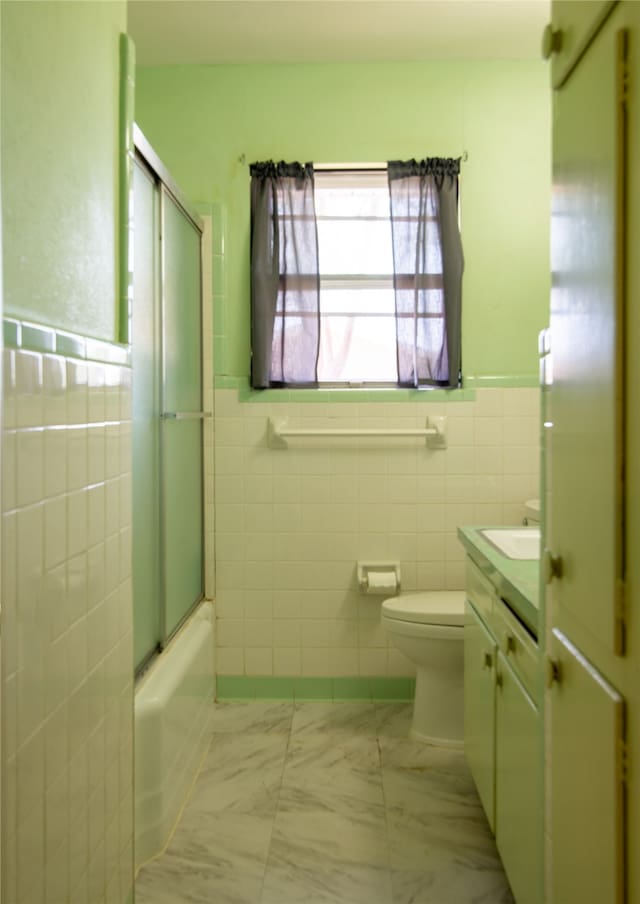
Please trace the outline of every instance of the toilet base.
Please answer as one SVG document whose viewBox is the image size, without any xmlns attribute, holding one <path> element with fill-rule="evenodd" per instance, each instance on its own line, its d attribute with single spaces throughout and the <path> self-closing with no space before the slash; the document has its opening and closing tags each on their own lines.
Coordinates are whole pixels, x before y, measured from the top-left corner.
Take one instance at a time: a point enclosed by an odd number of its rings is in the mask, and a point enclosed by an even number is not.
<svg viewBox="0 0 640 904">
<path fill-rule="evenodd" d="M 464 747 L 464 740 L 455 740 L 448 738 L 442 738 L 429 736 L 421 733 L 411 728 L 409 732 L 409 737 L 414 740 L 434 746 L 451 749 L 457 749 L 462 750 Z"/>
<path fill-rule="evenodd" d="M 461 642 L 454 642 L 455 646 L 449 648 L 448 668 L 444 669 L 441 662 L 434 665 L 418 666 L 416 673 L 416 686 L 410 737 L 437 746 L 462 748 L 464 739 L 463 664 L 463 646 Z"/>
</svg>

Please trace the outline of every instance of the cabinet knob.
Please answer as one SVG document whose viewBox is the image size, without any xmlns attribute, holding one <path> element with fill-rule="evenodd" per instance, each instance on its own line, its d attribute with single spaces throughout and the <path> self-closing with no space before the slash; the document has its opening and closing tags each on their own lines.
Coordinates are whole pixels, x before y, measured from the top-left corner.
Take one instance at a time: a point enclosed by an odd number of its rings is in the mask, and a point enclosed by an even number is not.
<svg viewBox="0 0 640 904">
<path fill-rule="evenodd" d="M 503 683 L 504 681 L 502 672 L 496 669 L 495 680 L 496 685 L 499 689 L 503 687 Z"/>
<path fill-rule="evenodd" d="M 511 633 L 507 633 L 504 638 L 503 643 L 503 647 L 506 655 L 507 654 L 515 652 L 516 648 L 516 641 L 515 636 Z"/>
<path fill-rule="evenodd" d="M 493 658 L 492 653 L 488 651 L 484 651 L 482 661 L 482 665 L 484 669 L 491 669 L 493 664 Z"/>
<path fill-rule="evenodd" d="M 546 685 L 550 690 L 554 684 L 559 684 L 561 680 L 561 667 L 560 662 L 549 657 L 546 658 Z"/>
<path fill-rule="evenodd" d="M 561 556 L 554 556 L 548 548 L 545 548 L 542 555 L 542 559 L 541 563 L 543 578 L 546 584 L 550 584 L 553 579 L 562 577 L 563 571 L 563 562 Z"/>
<path fill-rule="evenodd" d="M 562 46 L 562 30 L 554 30 L 551 24 L 548 24 L 543 31 L 542 42 L 542 55 L 544 59 L 549 59 L 553 53 L 559 52 Z"/>
</svg>

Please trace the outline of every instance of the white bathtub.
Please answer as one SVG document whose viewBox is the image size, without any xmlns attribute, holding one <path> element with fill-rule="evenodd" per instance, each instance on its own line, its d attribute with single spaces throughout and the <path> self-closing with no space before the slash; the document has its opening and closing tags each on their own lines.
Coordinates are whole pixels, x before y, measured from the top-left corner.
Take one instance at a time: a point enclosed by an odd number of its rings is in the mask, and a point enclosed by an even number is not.
<svg viewBox="0 0 640 904">
<path fill-rule="evenodd" d="M 162 851 L 168 839 L 210 739 L 211 718 L 215 693 L 214 664 L 214 610 L 211 601 L 205 600 L 141 680 L 135 694 L 135 868 Z"/>
</svg>

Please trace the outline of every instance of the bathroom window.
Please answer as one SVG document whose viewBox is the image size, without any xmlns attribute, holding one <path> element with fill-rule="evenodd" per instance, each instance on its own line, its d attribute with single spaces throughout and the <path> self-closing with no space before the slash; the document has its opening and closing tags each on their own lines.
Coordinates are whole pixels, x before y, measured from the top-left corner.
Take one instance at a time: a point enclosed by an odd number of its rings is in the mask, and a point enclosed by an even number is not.
<svg viewBox="0 0 640 904">
<path fill-rule="evenodd" d="M 376 168 L 336 168 L 297 164 L 252 164 L 252 384 L 255 388 L 303 386 L 372 387 L 456 387 L 460 380 L 460 303 L 462 256 L 458 224 L 458 161 L 431 159 L 423 161 L 395 162 Z"/>
<path fill-rule="evenodd" d="M 398 384 L 397 374 L 392 235 L 389 211 L 389 194 L 386 170 L 374 172 L 315 172 L 315 204 L 318 241 L 320 285 L 319 299 L 320 337 L 317 370 L 319 384 Z"/>
</svg>

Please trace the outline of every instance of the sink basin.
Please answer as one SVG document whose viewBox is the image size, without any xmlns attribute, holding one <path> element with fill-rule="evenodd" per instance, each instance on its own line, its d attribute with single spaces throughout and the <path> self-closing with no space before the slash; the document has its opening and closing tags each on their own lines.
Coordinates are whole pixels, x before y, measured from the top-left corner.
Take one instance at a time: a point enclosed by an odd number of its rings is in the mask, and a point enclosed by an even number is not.
<svg viewBox="0 0 640 904">
<path fill-rule="evenodd" d="M 500 528 L 481 530 L 481 534 L 504 555 L 513 559 L 527 559 L 531 560 L 540 558 L 540 529 L 533 527 L 527 528 Z"/>
</svg>

